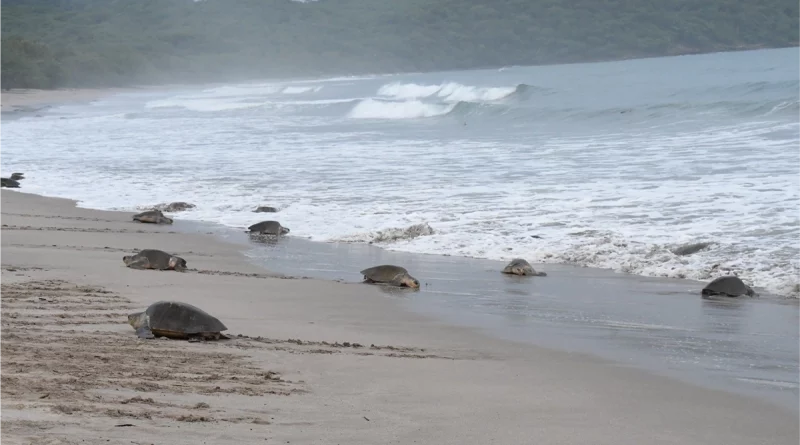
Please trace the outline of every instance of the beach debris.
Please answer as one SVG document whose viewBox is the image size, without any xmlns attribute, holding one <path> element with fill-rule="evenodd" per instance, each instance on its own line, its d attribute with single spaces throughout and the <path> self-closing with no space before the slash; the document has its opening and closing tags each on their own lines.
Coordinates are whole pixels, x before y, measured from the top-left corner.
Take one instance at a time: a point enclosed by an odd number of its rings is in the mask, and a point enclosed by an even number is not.
<svg viewBox="0 0 800 445">
<path fill-rule="evenodd" d="M 259 206 L 252 212 L 259 213 L 274 213 L 279 211 L 274 207 L 266 206 Z"/>
<path fill-rule="evenodd" d="M 184 202 L 174 202 L 170 203 L 161 203 L 148 208 L 148 210 L 158 210 L 164 212 L 178 212 L 188 210 L 196 207 L 196 205 L 190 203 Z"/>
<path fill-rule="evenodd" d="M 502 273 L 507 274 L 523 276 L 545 276 L 548 275 L 544 272 L 538 272 L 531 266 L 529 262 L 521 258 L 512 259 L 512 260 L 502 271 Z"/>
<path fill-rule="evenodd" d="M 164 224 L 172 224 L 173 220 L 167 217 L 159 210 L 152 210 L 139 213 L 133 216 L 133 220 L 143 223 Z"/>
<path fill-rule="evenodd" d="M 364 276 L 364 282 L 369 283 L 374 283 L 387 284 L 400 287 L 407 287 L 416 289 L 420 287 L 419 281 L 410 275 L 406 269 L 402 267 L 393 265 L 381 265 L 362 270 L 360 273 Z"/>
<path fill-rule="evenodd" d="M 278 221 L 264 221 L 257 223 L 250 226 L 248 228 L 249 233 L 257 235 L 270 235 L 275 236 L 284 235 L 290 232 L 290 229 L 281 225 Z"/>
<path fill-rule="evenodd" d="M 744 295 L 752 297 L 759 296 L 753 289 L 745 284 L 741 279 L 734 275 L 728 275 L 726 276 L 721 276 L 713 280 L 702 289 L 701 295 L 706 296 L 719 296 L 738 297 Z"/>
<path fill-rule="evenodd" d="M 186 261 L 182 258 L 157 249 L 144 249 L 135 254 L 123 256 L 123 261 L 127 267 L 135 269 L 144 269 L 167 270 L 184 271 L 187 267 Z"/>
<path fill-rule="evenodd" d="M 690 255 L 705 249 L 714 244 L 710 242 L 699 242 L 697 243 L 686 244 L 678 247 L 672 250 L 672 253 L 679 256 L 685 256 Z"/>
<path fill-rule="evenodd" d="M 191 341 L 217 340 L 230 338 L 220 332 L 227 330 L 226 326 L 219 320 L 201 309 L 187 303 L 172 301 L 160 301 L 150 305 L 145 311 L 128 315 L 128 322 L 135 330 L 138 338 L 149 339 L 160 337 L 174 339 L 183 339 Z"/>
</svg>

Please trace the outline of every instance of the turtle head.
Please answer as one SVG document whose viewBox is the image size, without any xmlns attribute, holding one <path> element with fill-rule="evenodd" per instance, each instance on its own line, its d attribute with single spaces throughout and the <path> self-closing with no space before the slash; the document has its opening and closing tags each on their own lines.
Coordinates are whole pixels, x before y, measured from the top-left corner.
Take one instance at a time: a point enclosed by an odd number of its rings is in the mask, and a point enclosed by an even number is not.
<svg viewBox="0 0 800 445">
<path fill-rule="evenodd" d="M 280 232 L 282 235 L 290 232 L 290 229 L 286 227 L 281 227 Z"/>
<path fill-rule="evenodd" d="M 411 276 L 407 274 L 404 274 L 400 279 L 400 283 L 410 288 L 415 288 L 415 289 L 420 287 L 419 281 Z"/>
<path fill-rule="evenodd" d="M 172 256 L 169 260 L 168 266 L 172 269 L 179 271 L 186 269 L 186 263 L 185 259 L 176 256 Z"/>
<path fill-rule="evenodd" d="M 163 216 L 163 213 L 161 217 L 160 215 L 157 220 L 157 223 L 160 224 L 171 224 L 173 223 L 173 219 Z"/>
<path fill-rule="evenodd" d="M 127 256 L 123 256 L 123 262 L 127 265 L 128 265 L 132 262 L 133 258 L 133 256 L 129 255 L 125 255 Z"/>
<path fill-rule="evenodd" d="M 144 317 L 145 313 L 143 311 L 138 313 L 134 313 L 127 316 L 129 324 L 135 329 L 142 327 L 144 321 Z"/>
</svg>

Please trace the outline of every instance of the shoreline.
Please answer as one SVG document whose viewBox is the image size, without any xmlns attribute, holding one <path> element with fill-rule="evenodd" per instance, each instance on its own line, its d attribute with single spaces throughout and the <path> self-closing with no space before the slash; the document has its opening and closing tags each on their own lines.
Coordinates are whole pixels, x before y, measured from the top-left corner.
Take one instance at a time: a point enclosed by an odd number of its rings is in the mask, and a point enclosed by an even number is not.
<svg viewBox="0 0 800 445">
<path fill-rule="evenodd" d="M 4 438 L 12 443 L 45 438 L 94 443 L 125 440 L 134 432 L 140 440 L 213 440 L 217 443 L 319 441 L 323 443 L 524 443 L 531 441 L 570 443 L 797 443 L 797 414 L 755 399 L 687 384 L 583 354 L 563 352 L 490 337 L 474 329 L 449 325 L 434 318 L 403 310 L 402 301 L 382 294 L 375 286 L 310 279 L 278 279 L 248 261 L 237 246 L 209 236 L 129 222 L 129 213 L 81 209 L 71 200 L 2 191 L 3 377 Z M 198 305 L 225 322 L 232 334 L 247 334 L 229 341 L 192 344 L 179 341 L 137 340 L 123 315 L 165 297 Z M 182 255 L 197 272 L 182 273 L 133 270 L 123 267 L 119 257 L 133 249 L 153 246 Z M 146 366 L 148 357 L 159 357 L 166 368 Z M 80 376 L 80 385 L 62 383 L 71 376 Z M 115 429 L 114 425 L 131 422 L 132 427 Z"/>
<path fill-rule="evenodd" d="M 141 91 L 139 87 L 120 87 L 116 88 L 66 88 L 50 90 L 34 89 L 14 89 L 0 93 L 0 107 L 4 116 L 18 114 L 28 114 L 42 111 L 55 106 L 73 103 L 88 102 L 112 95 L 121 93 Z"/>
</svg>

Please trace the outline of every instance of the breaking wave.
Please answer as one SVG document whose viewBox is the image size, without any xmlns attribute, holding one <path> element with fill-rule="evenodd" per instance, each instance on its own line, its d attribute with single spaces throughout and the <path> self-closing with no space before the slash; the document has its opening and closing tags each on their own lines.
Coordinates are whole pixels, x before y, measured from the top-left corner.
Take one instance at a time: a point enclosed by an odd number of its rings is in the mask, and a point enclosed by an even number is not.
<svg viewBox="0 0 800 445">
<path fill-rule="evenodd" d="M 455 106 L 455 104 L 439 104 L 425 103 L 418 100 L 402 101 L 385 101 L 371 98 L 360 101 L 349 113 L 347 117 L 358 119 L 409 119 L 439 116 L 449 113 Z"/>
<path fill-rule="evenodd" d="M 330 241 L 339 242 L 344 242 L 367 243 L 371 244 L 376 243 L 391 243 L 403 240 L 411 240 L 419 237 L 432 235 L 436 233 L 432 227 L 427 223 L 422 223 L 403 228 L 392 228 L 349 235 Z"/>
<path fill-rule="evenodd" d="M 445 102 L 487 102 L 500 100 L 516 94 L 520 94 L 531 90 L 532 86 L 521 84 L 511 87 L 485 87 L 469 86 L 454 82 L 449 82 L 437 85 L 424 85 L 413 83 L 405 83 L 395 82 L 381 86 L 376 95 L 390 98 L 403 100 L 410 99 L 436 98 Z"/>
</svg>

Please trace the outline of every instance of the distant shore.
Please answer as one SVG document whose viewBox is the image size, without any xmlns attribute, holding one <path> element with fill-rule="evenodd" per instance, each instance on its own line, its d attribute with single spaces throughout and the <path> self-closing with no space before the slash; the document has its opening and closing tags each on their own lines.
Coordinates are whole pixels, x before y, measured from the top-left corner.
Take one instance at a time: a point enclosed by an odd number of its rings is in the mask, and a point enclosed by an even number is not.
<svg viewBox="0 0 800 445">
<path fill-rule="evenodd" d="M 137 91 L 137 88 L 112 88 L 82 89 L 65 88 L 63 89 L 45 90 L 41 89 L 12 89 L 7 91 L 3 90 L 1 94 L 0 105 L 3 113 L 17 113 L 34 112 L 42 110 L 55 105 L 76 102 L 85 102 L 95 100 L 110 95 L 120 93 Z"/>
</svg>

